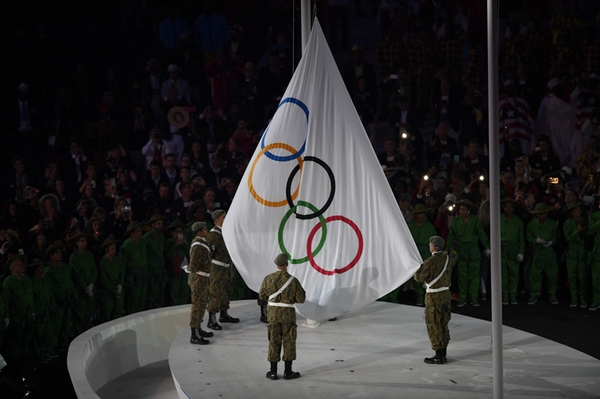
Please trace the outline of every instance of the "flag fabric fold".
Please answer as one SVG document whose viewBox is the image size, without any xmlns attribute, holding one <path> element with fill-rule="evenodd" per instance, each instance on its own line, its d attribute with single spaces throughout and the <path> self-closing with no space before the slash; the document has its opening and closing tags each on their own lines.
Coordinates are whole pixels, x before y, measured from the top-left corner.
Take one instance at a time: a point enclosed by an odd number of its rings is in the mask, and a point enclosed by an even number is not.
<svg viewBox="0 0 600 399">
<path fill-rule="evenodd" d="M 422 262 L 421 258 L 342 80 L 319 23 L 316 19 L 302 58 L 272 120 L 265 131 L 244 175 L 224 223 L 223 234 L 234 264 L 249 287 L 257 292 L 264 277 L 275 270 L 274 259 L 282 251 L 289 255 L 289 272 L 299 280 L 307 292 L 306 303 L 295 305 L 298 312 L 310 319 L 324 320 L 360 309 L 396 288 L 411 278 Z"/>
</svg>

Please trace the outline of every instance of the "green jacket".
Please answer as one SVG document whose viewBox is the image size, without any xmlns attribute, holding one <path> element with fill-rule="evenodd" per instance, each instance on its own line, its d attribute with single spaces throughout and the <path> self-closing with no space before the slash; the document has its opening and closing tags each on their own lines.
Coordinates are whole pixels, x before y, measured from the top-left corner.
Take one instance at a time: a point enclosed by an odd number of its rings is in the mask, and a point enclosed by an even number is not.
<svg viewBox="0 0 600 399">
<path fill-rule="evenodd" d="M 92 252 L 86 250 L 83 254 L 76 250 L 76 251 L 71 254 L 69 261 L 69 265 L 71 273 L 71 277 L 76 290 L 79 296 L 84 298 L 88 296 L 85 290 L 89 284 L 96 284 L 97 276 L 97 266 Z"/>
<path fill-rule="evenodd" d="M 468 221 L 466 224 L 462 217 L 458 217 L 454 219 L 448 233 L 447 243 L 446 247 L 449 250 L 453 249 L 454 244 L 458 247 L 476 245 L 478 241 L 485 249 L 490 249 L 489 240 L 478 217 L 474 215 L 469 215 Z"/>
<path fill-rule="evenodd" d="M 125 267 L 120 257 L 115 255 L 112 260 L 109 259 L 104 255 L 99 262 L 99 271 L 100 277 L 99 282 L 102 289 L 110 293 L 116 294 L 117 285 L 124 286 L 125 274 Z"/>
<path fill-rule="evenodd" d="M 125 265 L 126 269 L 147 269 L 148 261 L 146 247 L 141 239 L 139 243 L 135 243 L 130 237 L 122 245 L 120 251 L 120 256 Z"/>
<path fill-rule="evenodd" d="M 2 297 L 8 308 L 9 317 L 16 316 L 24 318 L 31 316 L 34 312 L 33 284 L 28 276 L 23 275 L 20 281 L 18 278 L 11 274 L 4 279 L 2 293 Z"/>
<path fill-rule="evenodd" d="M 305 292 L 299 281 L 295 277 L 291 282 L 281 293 L 271 300 L 269 300 L 269 296 L 277 292 L 287 281 L 291 277 L 287 271 L 277 271 L 266 276 L 261 285 L 259 293 L 259 299 L 263 301 L 277 302 L 287 304 L 304 303 L 305 299 Z M 296 319 L 296 312 L 294 307 L 269 306 L 268 311 L 268 320 L 269 324 L 282 323 L 295 323 Z"/>
<path fill-rule="evenodd" d="M 591 215 L 589 222 L 587 231 L 588 235 L 593 237 L 594 241 L 594 251 L 600 250 L 600 211 L 597 211 Z"/>
<path fill-rule="evenodd" d="M 536 218 L 530 222 L 527 226 L 527 230 L 526 235 L 528 241 L 534 245 L 534 251 L 541 251 L 547 249 L 549 249 L 556 244 L 559 238 L 559 231 L 557 222 L 551 219 L 546 219 L 544 225 L 540 225 L 539 219 Z M 547 242 L 551 240 L 552 244 L 550 247 L 545 247 L 546 244 L 537 243 L 536 241 L 538 237 L 543 239 Z"/>
<path fill-rule="evenodd" d="M 586 236 L 586 230 L 579 232 L 578 229 L 578 225 L 573 218 L 569 218 L 564 224 L 563 229 L 565 237 L 569 245 L 573 244 L 577 246 L 582 246 L 585 244 Z M 584 229 L 587 225 L 587 220 L 582 217 L 580 222 Z"/>
<path fill-rule="evenodd" d="M 148 270 L 163 270 L 165 263 L 164 259 L 165 249 L 165 237 L 161 232 L 157 235 L 151 230 L 142 236 L 141 241 L 145 247 L 147 255 L 148 265 Z"/>
<path fill-rule="evenodd" d="M 524 236 L 524 225 L 519 216 L 513 215 L 510 220 L 503 214 L 501 216 L 501 244 L 514 244 L 518 245 L 518 254 L 524 254 L 525 239 Z"/>
<path fill-rule="evenodd" d="M 50 284 L 45 277 L 33 277 L 32 279 L 34 302 L 34 307 L 36 314 L 41 314 L 48 311 L 48 309 L 54 307 L 55 303 L 54 296 L 51 289 Z"/>
<path fill-rule="evenodd" d="M 430 284 L 443 270 L 448 256 L 442 252 L 438 252 L 427 259 L 424 262 L 415 274 L 414 278 L 417 282 Z M 431 288 L 451 287 L 451 274 L 452 270 L 449 260 L 446 270 L 442 276 Z"/>
<path fill-rule="evenodd" d="M 434 226 L 428 221 L 425 219 L 420 227 L 414 219 L 408 223 L 408 227 L 420 253 L 423 260 L 428 258 L 432 255 L 429 251 L 429 239 L 433 236 L 437 235 L 437 232 Z"/>
<path fill-rule="evenodd" d="M 44 268 L 44 278 L 46 278 L 49 284 L 57 306 L 63 308 L 69 306 L 71 301 L 76 297 L 75 289 L 72 281 L 70 268 L 63 261 L 58 264 L 50 263 Z"/>
</svg>

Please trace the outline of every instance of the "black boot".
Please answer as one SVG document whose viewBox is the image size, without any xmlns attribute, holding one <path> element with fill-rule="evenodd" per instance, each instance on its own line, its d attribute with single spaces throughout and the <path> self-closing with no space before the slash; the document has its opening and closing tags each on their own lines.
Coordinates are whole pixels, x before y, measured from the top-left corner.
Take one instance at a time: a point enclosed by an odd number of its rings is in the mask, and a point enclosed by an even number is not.
<svg viewBox="0 0 600 399">
<path fill-rule="evenodd" d="M 201 337 L 198 337 L 196 334 L 196 329 L 193 327 L 191 327 L 191 337 L 190 342 L 191 344 L 204 345 L 209 344 L 210 342 Z"/>
<path fill-rule="evenodd" d="M 447 348 L 443 348 L 442 350 L 441 348 L 441 352 L 444 363 L 447 363 Z"/>
<path fill-rule="evenodd" d="M 260 305 L 261 311 L 260 321 L 264 323 L 268 323 L 267 311 L 267 305 Z"/>
<path fill-rule="evenodd" d="M 213 332 L 209 332 L 205 331 L 200 328 L 198 330 L 198 335 L 205 338 L 213 337 L 214 335 L 214 333 Z"/>
<path fill-rule="evenodd" d="M 423 361 L 428 364 L 444 364 L 444 357 L 442 351 L 443 350 L 436 350 L 436 354 L 432 357 L 423 359 L 425 360 Z"/>
<path fill-rule="evenodd" d="M 224 323 L 237 323 L 241 320 L 238 318 L 234 318 L 229 315 L 227 311 L 228 310 L 225 310 L 220 312 L 219 322 Z"/>
<path fill-rule="evenodd" d="M 270 362 L 271 367 L 269 371 L 266 373 L 266 377 L 272 380 L 276 380 L 278 379 L 277 372 L 277 362 Z"/>
<path fill-rule="evenodd" d="M 284 376 L 283 378 L 287 380 L 289 379 L 293 379 L 298 378 L 301 376 L 299 372 L 296 372 L 292 371 L 292 361 L 285 361 L 285 367 Z"/>
<path fill-rule="evenodd" d="M 216 318 L 216 314 L 214 313 L 210 313 L 209 311 L 209 320 L 207 324 L 207 326 L 209 329 L 218 330 L 222 330 L 222 326 L 219 325 Z"/>
</svg>

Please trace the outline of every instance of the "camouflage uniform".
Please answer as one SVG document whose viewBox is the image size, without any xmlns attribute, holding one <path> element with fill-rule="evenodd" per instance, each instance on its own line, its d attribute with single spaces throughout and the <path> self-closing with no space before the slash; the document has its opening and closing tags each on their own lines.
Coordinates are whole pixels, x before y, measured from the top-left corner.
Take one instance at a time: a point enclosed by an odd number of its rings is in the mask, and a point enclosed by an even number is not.
<svg viewBox="0 0 600 399">
<path fill-rule="evenodd" d="M 429 338 L 434 351 L 446 348 L 450 339 L 448 326 L 451 316 L 451 301 L 452 295 L 450 289 L 437 292 L 428 292 L 425 298 L 425 317 Z M 443 270 L 448 256 L 441 252 L 436 252 L 430 258 L 426 259 L 414 276 L 415 281 L 425 283 L 431 283 Z M 444 287 L 449 287 L 451 283 L 451 265 L 449 261 L 447 268 L 440 278 L 430 289 L 434 289 Z"/>
<path fill-rule="evenodd" d="M 191 288 L 192 304 L 190 319 L 190 327 L 199 329 L 208 303 L 209 295 L 208 289 L 209 287 L 209 278 L 211 270 L 211 253 L 205 239 L 201 237 L 196 237 L 192 242 L 190 252 L 190 261 L 187 269 L 191 272 L 188 278 L 188 282 Z"/>
<path fill-rule="evenodd" d="M 221 311 L 225 311 L 229 309 L 229 303 L 233 290 L 233 265 L 224 241 L 220 226 L 215 226 L 206 237 L 206 241 L 211 251 L 212 257 L 212 262 L 210 274 L 210 286 L 209 290 L 210 298 L 208 305 L 208 309 L 210 313 L 217 313 Z"/>
<path fill-rule="evenodd" d="M 279 362 L 282 344 L 283 344 L 283 361 L 292 361 L 296 359 L 296 339 L 297 333 L 296 316 L 295 307 L 290 307 L 276 306 L 275 303 L 287 304 L 304 303 L 305 299 L 305 292 L 297 278 L 293 278 L 289 285 L 278 295 L 270 300 L 269 296 L 276 293 L 290 278 L 290 274 L 284 270 L 278 271 L 266 276 L 262 283 L 259 294 L 259 298 L 264 301 L 269 300 L 268 319 L 268 335 L 269 341 L 268 362 Z"/>
</svg>

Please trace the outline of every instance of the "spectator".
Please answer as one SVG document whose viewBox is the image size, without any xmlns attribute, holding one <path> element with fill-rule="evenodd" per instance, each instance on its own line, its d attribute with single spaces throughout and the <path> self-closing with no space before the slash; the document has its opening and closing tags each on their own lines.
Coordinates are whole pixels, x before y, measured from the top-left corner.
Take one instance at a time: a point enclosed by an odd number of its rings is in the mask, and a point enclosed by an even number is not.
<svg viewBox="0 0 600 399">
<path fill-rule="evenodd" d="M 226 18 L 223 14 L 215 10 L 214 0 L 204 0 L 204 13 L 199 16 L 196 20 L 194 29 L 195 41 L 199 49 L 202 53 L 204 57 L 204 62 L 208 63 L 214 59 L 226 43 L 230 41 L 230 28 Z"/>
</svg>

